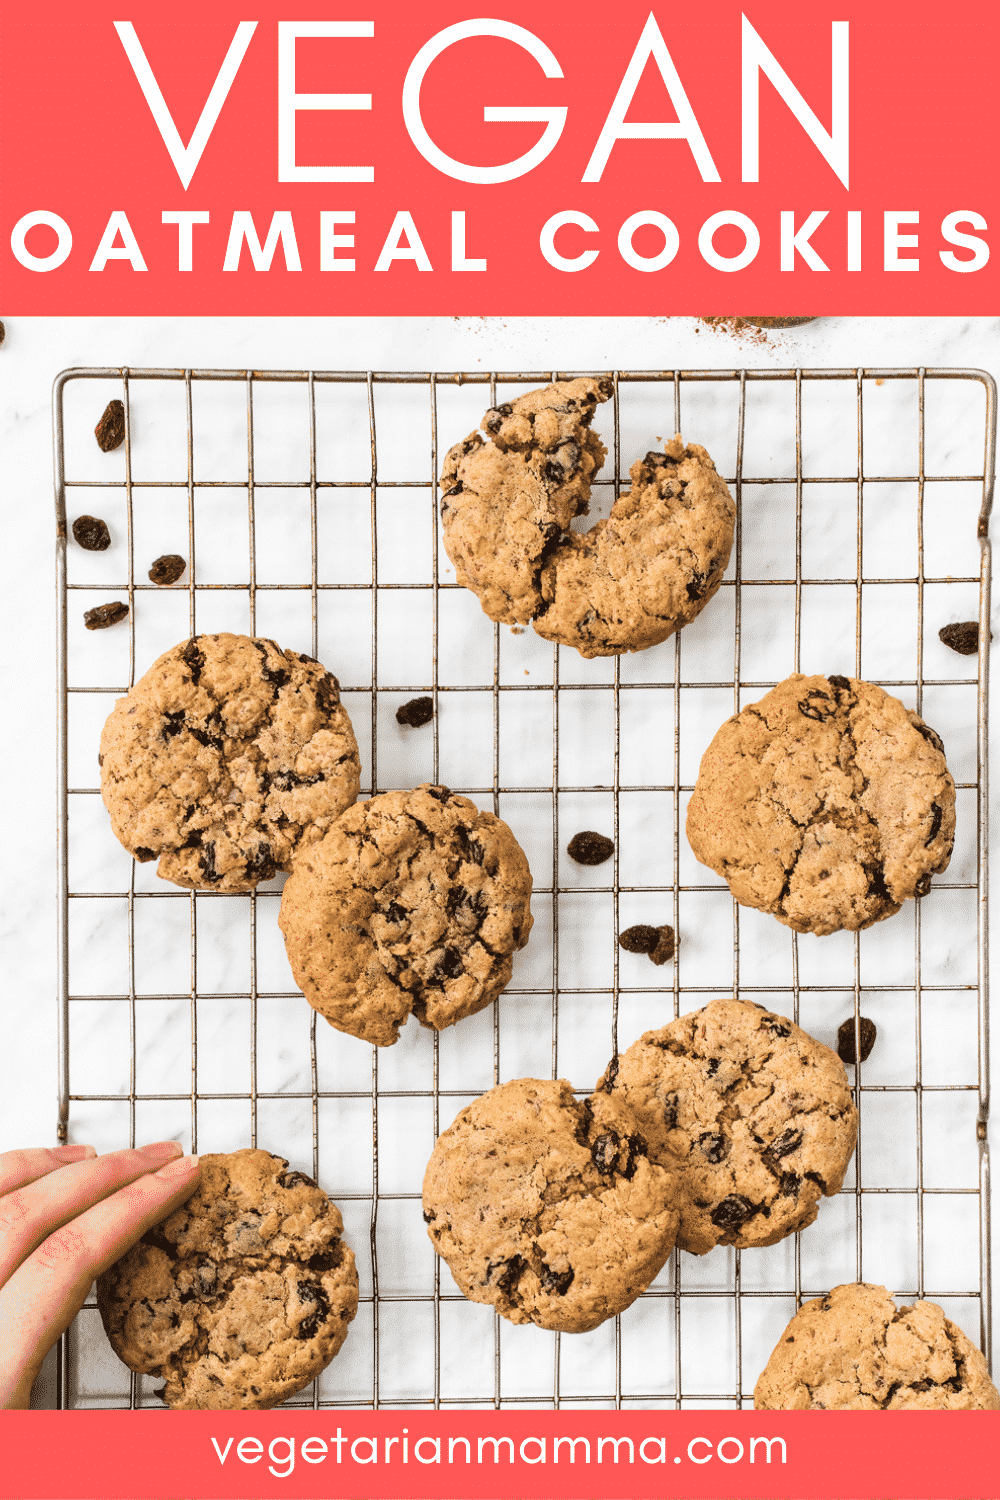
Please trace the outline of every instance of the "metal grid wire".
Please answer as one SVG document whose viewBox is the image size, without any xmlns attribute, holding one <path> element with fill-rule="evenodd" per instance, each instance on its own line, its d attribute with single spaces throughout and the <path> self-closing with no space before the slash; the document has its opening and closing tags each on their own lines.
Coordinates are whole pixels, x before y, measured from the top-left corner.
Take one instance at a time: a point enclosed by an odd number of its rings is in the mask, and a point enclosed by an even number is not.
<svg viewBox="0 0 1000 1500">
<path fill-rule="evenodd" d="M 236 1143 L 259 1144 L 295 1157 L 275 1132 L 272 1105 L 306 1112 L 313 1174 L 342 1205 L 362 1277 L 362 1309 L 342 1356 L 297 1402 L 319 1406 L 737 1406 L 752 1402 L 753 1383 L 790 1311 L 839 1280 L 896 1278 L 892 1291 L 939 1300 L 990 1350 L 990 1229 L 986 1124 L 988 1107 L 986 730 L 990 553 L 987 533 L 994 471 L 996 390 L 989 374 L 961 369 L 615 371 L 611 412 L 613 480 L 593 489 L 610 503 L 623 483 L 622 411 L 636 391 L 652 399 L 665 425 L 699 441 L 688 406 L 726 399 L 736 464 L 725 476 L 737 503 L 736 543 L 724 586 L 698 623 L 651 653 L 582 667 L 575 653 L 552 647 L 550 676 L 504 666 L 510 637 L 475 611 L 468 638 L 492 639 L 492 669 L 458 682 L 438 665 L 447 595 L 460 595 L 440 546 L 435 482 L 445 450 L 472 425 L 463 414 L 438 433 L 441 400 L 471 384 L 493 404 L 558 372 L 489 374 L 69 369 L 54 382 L 59 708 L 59 1139 L 108 1115 L 109 1145 L 148 1138 L 153 1121 L 172 1120 L 193 1151 L 216 1148 L 215 1109 L 240 1106 Z M 486 695 L 492 727 L 492 777 L 453 787 L 511 820 L 511 806 L 549 809 L 552 854 L 533 857 L 536 967 L 483 1016 L 462 1023 L 491 1054 L 485 1068 L 457 1069 L 450 1034 L 420 1034 L 407 1071 L 371 1048 L 370 1082 L 331 1073 L 325 1058 L 366 1051 L 308 1014 L 308 1065 L 291 1088 L 261 1073 L 274 1033 L 266 1007 L 301 997 L 261 982 L 261 936 L 275 925 L 278 891 L 265 886 L 249 898 L 180 891 L 142 875 L 131 860 L 125 888 L 93 889 L 71 879 L 73 825 L 96 807 L 97 784 L 71 784 L 70 765 L 96 763 L 98 721 L 150 662 L 136 655 L 136 617 L 158 591 L 137 559 L 136 518 L 166 489 L 187 503 L 187 540 L 186 621 L 174 634 L 219 629 L 219 598 L 234 590 L 246 604 L 251 635 L 267 598 L 285 589 L 309 600 L 312 640 L 293 643 L 341 673 L 322 626 L 325 599 L 360 590 L 371 607 L 370 678 L 342 684 L 360 738 L 359 703 L 371 717 L 366 795 L 401 783 L 379 774 L 389 706 L 419 692 L 434 698 L 429 779 L 440 780 L 443 750 L 472 693 Z M 911 1073 L 857 1066 L 852 1075 L 861 1124 L 854 1174 L 815 1227 L 768 1251 L 717 1250 L 704 1259 L 675 1255 L 637 1305 L 593 1334 L 572 1339 L 511 1326 L 463 1299 L 422 1238 L 419 1175 L 434 1138 L 471 1096 L 521 1070 L 505 1014 L 549 1056 L 553 1078 L 578 1064 L 573 1033 L 603 1016 L 594 1058 L 617 1052 L 620 1008 L 629 1007 L 628 1040 L 727 989 L 685 961 L 709 898 L 732 913 L 711 927 L 715 948 L 732 946 L 732 992 L 757 997 L 812 1029 L 826 1004 L 828 1024 L 887 1006 Z M 776 588 L 790 604 L 795 649 L 786 669 L 865 674 L 921 711 L 931 693 L 933 724 L 956 692 L 956 720 L 976 718 L 958 791 L 968 879 L 947 871 L 929 900 L 961 903 L 941 909 L 969 960 L 961 980 L 927 960 L 925 902 L 912 903 L 913 960 L 890 956 L 866 972 L 872 937 L 908 920 L 901 914 L 868 933 L 806 940 L 732 903 L 724 887 L 690 866 L 680 828 L 693 780 L 681 743 L 702 751 L 718 723 L 786 675 L 747 671 L 748 634 Z M 93 1301 L 60 1347 L 59 1406 L 156 1405 L 150 1382 L 121 1373 L 101 1349 Z M 582 826 L 579 797 L 601 792 L 616 846 L 612 863 L 588 875 L 586 912 L 604 914 L 601 983 L 562 963 L 593 921 L 578 914 L 580 872 L 562 862 L 561 847 Z M 135 385 L 176 381 L 183 390 L 186 474 L 144 481 L 133 469 Z M 125 406 L 124 474 L 115 480 L 68 473 L 64 405 L 82 387 L 92 409 L 118 393 Z M 263 480 L 254 465 L 261 396 L 277 382 L 307 387 L 308 475 Z M 122 499 L 128 575 L 81 583 L 67 577 L 67 519 L 114 492 Z M 119 682 L 77 680 L 73 643 L 83 592 L 128 599 L 128 672 Z M 246 469 L 228 478 L 202 478 L 193 410 L 199 391 L 216 382 L 244 392 Z M 268 583 L 257 552 L 262 496 L 282 488 L 308 495 L 309 577 Z M 338 473 L 318 457 L 318 392 L 348 387 L 367 413 L 370 471 Z M 961 587 L 977 598 L 981 643 L 975 675 L 925 673 L 924 605 L 934 590 L 928 641 Z M 202 581 L 196 559 L 216 490 L 245 498 L 249 576 L 230 583 Z M 429 601 L 431 679 L 403 682 L 378 628 L 398 588 Z M 905 671 L 864 671 L 873 600 L 906 586 L 916 593 L 916 630 Z M 975 494 L 980 569 L 944 575 L 925 548 L 926 514 L 957 506 L 958 485 Z M 951 404 L 977 432 L 974 472 L 926 472 L 926 395 L 948 385 Z M 413 545 L 430 526 L 431 575 L 413 584 L 380 577 L 380 512 L 410 490 Z M 338 490 L 368 514 L 371 578 L 333 581 L 321 532 Z M 915 432 L 914 461 L 895 473 L 866 471 L 865 417 L 881 389 L 897 395 Z M 580 733 L 579 692 L 612 708 L 610 769 L 593 784 L 566 773 L 559 721 Z M 679 936 L 678 960 L 651 983 L 616 941 L 638 903 L 669 918 Z M 102 1029 L 85 1028 L 96 1004 L 109 1030 L 127 1015 L 127 1083 L 86 1087 L 76 1080 L 76 1021 L 100 1052 Z M 121 982 L 77 986 L 79 958 L 104 930 L 91 920 L 82 948 L 71 930 L 77 911 L 117 902 Z M 853 614 L 853 661 L 816 662 L 814 629 L 803 660 L 804 609 L 825 590 L 840 590 Z M 504 720 L 540 697 L 551 727 L 551 779 L 514 777 Z M 181 1009 L 189 1041 L 187 1088 L 151 1087 L 142 1062 L 165 1002 Z M 248 982 L 205 986 L 201 968 L 221 903 L 241 903 L 235 919 L 249 950 Z M 894 577 L 872 506 L 895 485 L 915 494 L 915 566 Z M 834 443 L 842 455 L 830 473 L 810 472 L 804 406 L 817 388 L 849 397 Z M 413 408 L 430 441 L 380 475 L 381 397 L 390 387 Z M 190 983 L 163 988 L 136 976 L 151 932 L 178 913 Z M 777 401 L 794 430 L 794 462 L 773 473 L 745 471 L 749 432 Z M 211 1019 L 220 1002 L 236 1006 L 249 1044 L 248 1088 L 207 1087 L 207 1064 L 235 1043 Z M 783 513 L 794 535 L 794 568 L 762 568 L 746 547 L 751 498 L 759 515 Z M 803 519 L 837 511 L 856 524 L 856 549 L 817 570 Z M 731 621 L 731 671 L 682 669 L 702 623 L 726 640 Z M 656 827 L 661 880 L 649 884 L 622 853 L 637 823 Z M 636 729 L 656 741 L 662 775 L 632 774 Z M 392 1162 L 418 1106 L 424 1132 L 402 1180 Z M 943 1037 L 961 1038 L 960 1075 L 936 1072 Z M 781 946 L 784 980 L 755 959 L 761 943 Z M 951 1280 L 943 1270 L 961 1234 L 972 1248 Z M 370 1181 L 343 1175 L 345 1154 L 370 1163 Z M 424 1266 L 416 1281 L 400 1268 L 401 1248 Z M 547 957 L 539 907 L 550 913 L 551 957 Z M 955 1167 L 957 1185 L 940 1170 L 941 1145 Z M 73 715 L 94 694 L 99 717 Z M 570 1077 L 583 1093 L 597 1075 Z M 309 1169 L 307 1141 L 293 1165 Z"/>
</svg>

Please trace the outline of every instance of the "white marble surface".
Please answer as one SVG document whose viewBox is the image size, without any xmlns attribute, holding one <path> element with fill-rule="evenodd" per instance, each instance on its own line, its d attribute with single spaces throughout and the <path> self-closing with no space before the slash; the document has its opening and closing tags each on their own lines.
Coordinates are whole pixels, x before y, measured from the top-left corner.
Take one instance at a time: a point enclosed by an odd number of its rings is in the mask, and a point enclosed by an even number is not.
<svg viewBox="0 0 1000 1500">
<path fill-rule="evenodd" d="M 55 721 L 51 397 L 53 375 L 69 366 L 494 369 L 973 366 L 998 372 L 1000 322 L 996 320 L 824 320 L 764 340 L 734 337 L 691 320 L 11 320 L 0 352 L 0 436 L 5 547 L 0 552 L 7 703 L 7 860 L 3 864 L 2 932 L 6 1003 L 0 1013 L 0 1147 L 52 1138 L 55 1116 Z M 187 1007 L 173 1001 L 140 1006 L 137 1088 L 184 1092 L 188 1069 Z M 794 495 L 773 489 L 744 494 L 744 572 L 774 578 L 793 572 Z M 73 1018 L 81 1091 L 127 1090 L 127 1041 L 111 1007 L 88 1004 Z M 853 395 L 849 386 L 804 396 L 806 472 L 848 473 L 853 462 Z M 791 670 L 785 590 L 744 594 L 743 676 L 772 681 Z M 210 1092 L 246 1089 L 245 1006 L 214 1002 L 199 1031 L 199 1085 Z M 832 502 L 805 518 L 803 571 L 825 577 L 853 571 L 853 486 L 808 491 Z M 187 900 L 157 904 L 154 924 L 138 945 L 137 985 L 183 993 L 187 985 Z M 908 1180 L 913 1137 L 909 1096 L 869 1096 L 872 1122 L 864 1163 L 868 1184 Z M 928 406 L 928 470 L 966 473 L 976 466 L 977 413 L 954 387 Z M 924 982 L 963 982 L 975 909 L 956 892 L 956 905 L 927 906 L 924 920 Z M 925 571 L 962 574 L 978 572 L 973 494 L 953 491 L 955 508 L 928 506 Z M 925 1005 L 924 1076 L 957 1080 L 969 1067 L 974 1031 L 960 995 Z M 295 1002 L 274 1002 L 257 1045 L 265 1062 L 259 1088 L 308 1089 L 308 1059 Z M 124 889 L 127 860 L 109 839 L 97 797 L 82 799 L 71 853 L 77 889 Z M 97 994 L 122 985 L 120 936 L 111 919 L 88 924 L 94 903 L 75 903 L 74 989 Z M 462 594 L 441 596 L 454 611 L 454 631 L 442 633 L 441 681 L 488 682 L 492 673 L 491 632 Z M 854 633 L 852 587 L 848 600 L 824 590 L 824 614 L 803 613 L 802 670 L 852 670 Z M 684 679 L 732 676 L 732 591 L 724 592 L 684 636 Z M 913 472 L 914 433 L 898 389 L 871 390 L 866 439 L 885 472 Z M 605 984 L 610 946 L 592 932 L 588 909 L 561 898 L 561 983 Z M 244 989 L 246 956 L 240 914 L 199 927 L 199 989 Z M 912 677 L 913 628 L 902 628 L 893 596 L 868 602 L 873 627 L 862 666 L 871 677 Z M 95 600 L 74 595 L 70 660 L 91 681 L 121 682 L 127 672 L 126 632 L 87 636 L 74 616 Z M 774 472 L 795 459 L 788 446 L 787 386 L 751 422 L 749 404 L 745 472 Z M 504 748 L 508 780 L 529 784 L 551 778 L 547 723 L 534 726 L 528 709 L 548 694 L 518 696 L 524 710 Z M 726 987 L 733 971 L 725 944 L 715 941 L 714 919 L 701 923 L 692 904 L 683 932 L 684 984 Z M 442 1038 L 443 1087 L 491 1083 L 492 1021 Z M 915 573 L 913 530 L 893 523 L 907 512 L 908 495 L 868 506 L 865 543 L 887 558 L 886 575 Z M 442 721 L 440 776 L 459 786 L 489 782 L 489 765 L 479 764 L 473 704 L 464 696 L 462 725 Z M 422 686 L 427 677 L 426 630 L 384 619 L 381 680 Z M 560 1070 L 589 1087 L 607 1055 L 607 1021 L 599 1001 L 587 1012 L 587 1025 L 560 1036 Z M 94 388 L 71 386 L 67 394 L 67 454 L 79 476 L 110 474 L 121 460 L 100 455 L 90 437 Z M 270 416 L 263 405 L 256 456 L 258 476 L 284 477 L 302 413 L 279 392 Z M 912 983 L 913 918 L 905 913 L 866 936 L 869 974 Z M 705 442 L 723 470 L 732 473 L 734 426 L 724 400 L 702 400 L 685 389 L 685 436 Z M 512 1000 L 503 1075 L 548 1071 L 547 1035 L 541 1036 L 529 1000 Z M 137 615 L 136 664 L 149 660 L 186 633 L 186 602 L 145 597 Z M 573 780 L 581 746 L 600 743 L 599 722 L 607 695 L 564 694 L 562 780 Z M 266 558 L 271 582 L 302 577 L 301 531 L 261 506 L 257 556 Z M 974 777 L 974 726 L 953 699 L 925 697 L 925 716 L 943 733 L 959 781 Z M 949 1159 L 966 1176 L 975 1166 L 955 1121 L 935 1123 L 931 1099 L 925 1114 L 925 1181 L 947 1180 Z M 901 1284 L 913 1280 L 910 1228 L 889 1218 L 874 1236 L 865 1275 Z M 647 716 L 624 739 L 622 780 L 663 780 L 655 742 L 657 694 L 633 695 Z M 429 776 L 428 741 L 404 741 L 379 729 L 379 785 L 409 784 Z M 327 626 L 342 681 L 363 685 L 370 670 L 370 625 L 345 619 Z M 157 406 L 143 457 L 145 477 L 171 477 L 183 427 L 167 401 Z M 747 913 L 742 927 L 747 966 L 779 984 L 786 933 Z M 551 651 L 530 634 L 515 639 L 502 631 L 503 680 L 551 681 Z M 370 1052 L 321 1036 L 321 1066 L 332 1087 L 369 1087 Z M 395 1166 L 387 1165 L 382 1190 L 397 1171 L 399 1191 L 412 1191 L 427 1152 L 406 1145 L 423 1126 L 400 1117 L 386 1122 Z M 505 809 L 532 860 L 538 882 L 548 884 L 551 861 L 548 826 L 540 828 L 529 796 Z M 850 944 L 801 945 L 804 982 L 844 983 L 849 1008 Z M 623 814 L 620 846 L 639 872 L 657 855 L 652 803 Z M 623 468 L 633 438 L 639 453 L 667 432 L 661 412 L 638 394 L 623 408 Z M 119 1143 L 128 1113 L 120 1105 L 86 1106 L 73 1114 L 76 1138 L 92 1138 L 104 1149 Z M 280 1149 L 308 1171 L 309 1124 L 298 1107 L 275 1107 L 261 1125 L 281 1137 Z M 441 392 L 441 450 L 476 424 L 483 402 L 479 391 Z M 421 562 L 401 539 L 404 517 L 380 535 L 380 578 L 422 581 Z M 256 628 L 308 651 L 308 626 L 291 595 L 271 595 L 260 608 L 278 610 Z M 702 746 L 732 705 L 707 695 L 684 747 L 681 779 L 691 781 Z M 384 1056 L 383 1086 L 424 1074 L 428 1037 L 410 1037 Z M 551 968 L 544 901 L 514 986 L 544 985 Z M 141 553 L 174 550 L 169 506 L 152 504 L 136 530 L 136 567 Z M 245 1118 L 205 1108 L 200 1150 L 245 1144 Z M 220 525 L 199 538 L 199 579 L 226 581 L 231 559 Z M 224 397 L 206 425 L 200 474 L 227 473 Z M 971 667 L 936 642 L 937 619 L 930 607 L 925 635 L 925 674 L 971 676 Z M 972 793 L 960 807 L 959 839 L 949 879 L 975 875 Z M 261 989 L 289 989 L 281 948 L 259 922 Z M 72 578 L 100 587 L 118 576 L 114 551 L 97 557 L 74 550 Z M 660 1024 L 657 997 L 622 1004 L 620 1040 L 624 1046 L 647 1024 Z M 652 652 L 623 664 L 622 681 L 667 680 L 674 658 Z M 214 595 L 211 621 L 199 614 L 199 628 L 247 628 L 237 595 Z M 884 1050 L 868 1079 L 891 1085 L 913 1077 L 911 1054 Z M 141 1120 L 141 1132 L 183 1134 L 190 1111 L 150 1108 Z M 351 445 L 367 446 L 365 414 L 320 461 L 352 467 Z M 73 746 L 92 738 L 108 700 L 92 700 L 95 724 L 71 741 L 71 785 L 95 781 L 84 753 L 78 767 Z M 81 1399 L 113 1399 L 115 1370 L 101 1376 L 96 1343 Z M 942 1248 L 956 1240 L 956 1225 L 936 1222 L 929 1198 L 929 1286 Z M 584 664 L 562 652 L 561 681 L 608 681 L 608 663 Z M 975 613 L 975 589 L 949 585 L 947 619 Z M 340 551 L 364 552 L 364 527 L 353 537 L 350 507 L 336 521 Z M 599 1350 L 579 1362 L 579 1386 L 601 1381 Z M 427 1373 L 398 1369 L 400 1395 L 420 1391 Z M 368 1117 L 329 1123 L 371 1144 Z M 391 1234 L 383 1274 L 407 1289 L 409 1269 L 391 1262 Z M 801 1020 L 827 1041 L 830 1009 Z M 352 703 L 365 759 L 366 699 Z M 880 1023 L 892 1035 L 891 993 L 880 996 Z M 136 890 L 156 889 L 153 866 L 139 867 Z M 338 1169 L 330 1191 L 365 1190 Z M 103 493 L 104 513 L 115 528 L 117 496 Z M 610 779 L 581 760 L 579 781 Z M 152 417 L 149 391 L 136 388 L 136 404 Z M 835 1279 L 836 1266 L 816 1265 L 815 1277 Z M 866 1200 L 873 1217 L 894 1199 Z M 784 1275 L 776 1252 L 763 1275 Z M 398 1348 L 420 1347 L 417 1328 Z M 344 1356 L 336 1364 L 350 1387 L 350 1367 Z M 972 1327 L 973 1308 L 952 1311 Z"/>
</svg>

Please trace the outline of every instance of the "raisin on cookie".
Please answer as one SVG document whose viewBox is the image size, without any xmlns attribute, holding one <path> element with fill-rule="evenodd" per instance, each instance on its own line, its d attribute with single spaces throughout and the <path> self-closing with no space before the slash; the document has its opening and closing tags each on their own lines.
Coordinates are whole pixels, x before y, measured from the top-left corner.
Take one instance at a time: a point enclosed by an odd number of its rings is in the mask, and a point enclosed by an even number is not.
<svg viewBox="0 0 1000 1500">
<path fill-rule="evenodd" d="M 738 902 L 770 913 L 796 931 L 823 934 L 864 928 L 899 911 L 905 899 L 928 894 L 932 876 L 948 867 L 955 833 L 955 790 L 939 736 L 901 702 L 873 684 L 844 677 L 794 674 L 720 727 L 704 755 L 687 816 L 687 837 L 696 857 L 723 877 Z"/>
<path fill-rule="evenodd" d="M 447 453 L 441 478 L 444 543 L 459 582 L 474 592 L 490 619 L 510 624 L 531 622 L 542 638 L 574 647 L 585 657 L 614 655 L 657 645 L 697 616 L 720 585 L 733 542 L 735 506 L 709 455 L 698 444 L 685 447 L 679 434 L 661 452 L 651 452 L 631 467 L 632 488 L 616 499 L 610 515 L 583 534 L 570 529 L 573 518 L 588 513 L 592 478 L 604 462 L 607 450 L 591 428 L 596 406 L 614 393 L 610 379 L 578 378 L 533 391 L 486 413 L 482 425 L 490 441 L 475 432 Z"/>
<path fill-rule="evenodd" d="M 200 1185 L 188 1201 L 144 1235 L 138 1243 L 98 1278 L 96 1301 L 114 1351 L 131 1370 L 165 1380 L 160 1398 L 172 1409 L 267 1409 L 309 1384 L 339 1352 L 358 1306 L 358 1281 L 352 1251 L 341 1241 L 342 1221 L 338 1207 L 304 1173 L 286 1173 L 287 1162 L 261 1149 L 202 1156 Z"/>
<path fill-rule="evenodd" d="M 361 768 L 355 738 L 334 677 L 318 662 L 267 640 L 232 634 L 198 635 L 166 652 L 115 706 L 101 733 L 102 794 L 117 839 L 142 863 L 159 857 L 158 875 L 183 887 L 244 892 L 290 867 L 295 849 L 318 839 L 358 797 Z"/>
<path fill-rule="evenodd" d="M 721 1243 L 742 1248 L 771 1245 L 815 1221 L 821 1196 L 839 1192 L 856 1143 L 858 1118 L 840 1058 L 789 1020 L 747 1002 L 723 998 L 644 1035 L 610 1063 L 597 1090 L 624 1102 L 635 1116 L 654 1161 L 664 1161 L 678 1172 L 680 1182 L 678 1247 L 700 1256 Z"/>
<path fill-rule="evenodd" d="M 1000 1395 L 991 1381 L 984 1356 L 939 1306 L 924 1299 L 899 1310 L 884 1286 L 853 1282 L 835 1287 L 827 1296 L 806 1302 L 786 1327 L 755 1387 L 755 1409 L 794 1410 L 1000 1410 Z"/>
<path fill-rule="evenodd" d="M 677 1224 L 674 1172 L 649 1158 L 646 1142 L 632 1114 L 621 1100 L 598 1095 L 580 1103 L 567 1082 L 526 1079 L 505 1083 L 473 1101 L 437 1140 L 423 1182 L 423 1208 L 430 1238 L 466 1298 L 491 1305 L 509 1321 L 565 1332 L 586 1332 L 628 1307 L 658 1274 L 673 1247 Z"/>
<path fill-rule="evenodd" d="M 411 1012 L 422 1024 L 439 1030 L 490 1005 L 510 981 L 513 953 L 526 944 L 532 923 L 529 905 L 532 882 L 527 860 L 507 824 L 444 787 L 425 784 L 414 790 L 383 793 L 350 809 L 320 841 L 304 848 L 283 891 L 279 919 L 293 976 L 312 1006 L 338 1029 L 380 1046 L 393 1045 Z"/>
</svg>

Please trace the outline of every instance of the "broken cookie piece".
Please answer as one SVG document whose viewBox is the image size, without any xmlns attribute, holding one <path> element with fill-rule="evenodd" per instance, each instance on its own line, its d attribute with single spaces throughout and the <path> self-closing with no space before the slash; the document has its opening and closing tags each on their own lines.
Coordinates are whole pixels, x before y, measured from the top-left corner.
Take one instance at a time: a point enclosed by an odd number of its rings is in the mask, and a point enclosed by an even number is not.
<svg viewBox="0 0 1000 1500">
<path fill-rule="evenodd" d="M 787 1325 L 754 1389 L 754 1409 L 789 1410 L 1000 1410 L 1000 1395 L 990 1379 L 985 1357 L 935 1303 L 924 1300 L 898 1310 L 886 1287 L 859 1282 L 835 1286 L 827 1296 L 806 1302 Z"/>
<path fill-rule="evenodd" d="M 411 1012 L 424 1025 L 440 1030 L 490 1005 L 510 981 L 514 952 L 526 945 L 532 922 L 529 903 L 532 885 L 527 859 L 506 823 L 445 787 L 425 784 L 414 790 L 381 794 L 348 810 L 321 840 L 302 852 L 283 891 L 279 920 L 294 977 L 310 1004 L 336 1028 L 379 1046 L 393 1045 Z"/>
<path fill-rule="evenodd" d="M 590 428 L 597 405 L 613 396 L 613 381 L 584 377 L 535 390 L 486 412 L 482 425 L 488 440 L 475 432 L 447 453 L 441 477 L 443 539 L 460 583 L 474 592 L 490 619 L 509 624 L 532 622 L 539 636 L 575 648 L 585 657 L 616 655 L 657 645 L 698 615 L 720 585 L 733 542 L 735 506 L 705 449 L 676 437 L 660 452 L 650 452 L 630 468 L 632 487 L 615 501 L 610 516 L 583 533 L 570 528 L 573 520 L 589 511 L 591 482 L 607 456 L 605 446 Z"/>
<path fill-rule="evenodd" d="M 629 1106 L 648 1143 L 651 1158 L 676 1168 L 680 1179 L 678 1247 L 702 1255 L 720 1243 L 744 1248 L 771 1245 L 814 1222 L 821 1197 L 839 1192 L 856 1143 L 858 1118 L 843 1065 L 836 1054 L 787 1019 L 747 1002 L 721 999 L 645 1035 L 612 1061 L 597 1088 Z"/>
<path fill-rule="evenodd" d="M 508 1321 L 571 1333 L 588 1331 L 628 1307 L 656 1276 L 672 1249 L 677 1228 L 676 1177 L 667 1162 L 650 1160 L 645 1137 L 624 1101 L 599 1094 L 578 1102 L 568 1082 L 524 1078 L 505 1083 L 473 1101 L 438 1139 L 422 1184 L 424 1217 L 434 1249 L 446 1261 L 462 1293 L 472 1301 L 490 1304 Z"/>
<path fill-rule="evenodd" d="M 330 1363 L 341 1347 L 358 1306 L 358 1280 L 352 1251 L 341 1240 L 343 1225 L 338 1207 L 305 1174 L 285 1172 L 288 1162 L 260 1149 L 202 1156 L 200 1184 L 189 1201 L 143 1235 L 137 1244 L 97 1279 L 97 1302 L 107 1335 L 116 1353 L 131 1370 L 163 1380 L 162 1401 L 173 1410 L 269 1409 L 305 1387 Z"/>
<path fill-rule="evenodd" d="M 905 900 L 928 893 L 931 877 L 947 868 L 955 835 L 955 784 L 948 770 L 940 737 L 912 711 L 875 685 L 845 676 L 793 675 L 721 726 L 704 754 L 687 815 L 687 837 L 697 858 L 724 878 L 737 902 L 771 913 L 795 931 L 821 934 L 861 929 L 898 911 Z"/>
</svg>

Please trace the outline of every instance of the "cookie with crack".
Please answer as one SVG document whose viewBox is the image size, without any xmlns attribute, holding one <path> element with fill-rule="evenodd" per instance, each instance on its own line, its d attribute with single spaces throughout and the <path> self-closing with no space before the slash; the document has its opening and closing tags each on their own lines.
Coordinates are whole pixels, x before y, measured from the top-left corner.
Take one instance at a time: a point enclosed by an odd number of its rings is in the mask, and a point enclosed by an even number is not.
<svg viewBox="0 0 1000 1500">
<path fill-rule="evenodd" d="M 583 534 L 569 529 L 573 518 L 588 513 L 591 481 L 605 460 L 606 448 L 590 428 L 597 404 L 613 395 L 612 381 L 581 378 L 538 389 L 486 412 L 482 425 L 490 441 L 475 432 L 448 452 L 441 477 L 443 538 L 459 582 L 474 592 L 490 619 L 510 624 L 531 622 L 542 638 L 574 647 L 586 658 L 640 650 L 663 641 L 699 614 L 720 585 L 733 542 L 735 506 L 709 455 L 697 443 L 686 447 L 679 436 L 631 466 L 632 487 L 616 500 L 609 516 Z"/>
<path fill-rule="evenodd" d="M 313 1007 L 338 1029 L 380 1046 L 393 1045 L 411 1012 L 422 1024 L 439 1030 L 490 1005 L 510 981 L 513 953 L 526 944 L 533 920 L 529 908 L 532 881 L 526 857 L 506 823 L 445 787 L 425 784 L 413 790 L 381 794 L 350 809 L 321 840 L 304 848 L 283 891 L 279 920 L 294 978 Z"/>
<path fill-rule="evenodd" d="M 319 662 L 264 639 L 224 633 L 196 636 L 164 653 L 114 708 L 102 731 L 100 749 L 102 795 L 117 838 L 140 863 L 159 858 L 158 875 L 186 888 L 245 892 L 289 867 L 298 846 L 317 840 L 358 797 L 361 767 L 354 734 L 335 679 Z"/>
<path fill-rule="evenodd" d="M 305 1174 L 285 1171 L 289 1163 L 261 1149 L 202 1156 L 200 1185 L 189 1200 L 153 1229 L 97 1279 L 97 1301 L 105 1329 L 115 1352 L 131 1370 L 165 1380 L 160 1398 L 172 1409 L 267 1409 L 309 1384 L 339 1352 L 357 1310 L 358 1282 L 352 1251 L 341 1241 L 342 1221 L 338 1207 Z"/>
<path fill-rule="evenodd" d="M 704 755 L 687 816 L 687 838 L 696 857 L 723 877 L 738 902 L 770 913 L 795 931 L 823 934 L 864 928 L 899 911 L 905 899 L 928 894 L 932 876 L 948 867 L 955 833 L 955 790 L 939 736 L 901 702 L 873 684 L 845 677 L 794 674 L 720 727 Z"/>
<path fill-rule="evenodd" d="M 702 1255 L 720 1243 L 745 1248 L 771 1245 L 816 1220 L 820 1197 L 838 1192 L 856 1144 L 857 1116 L 843 1064 L 835 1053 L 788 1020 L 748 1002 L 721 998 L 642 1037 L 610 1063 L 597 1091 L 627 1104 L 647 1139 L 652 1159 L 677 1166 L 681 1182 L 678 1248 Z"/>
<path fill-rule="evenodd" d="M 526 1078 L 500 1085 L 469 1104 L 437 1141 L 423 1180 L 423 1209 L 432 1242 L 467 1299 L 490 1304 L 509 1321 L 565 1332 L 586 1332 L 628 1307 L 658 1274 L 673 1247 L 677 1225 L 676 1177 L 667 1165 L 653 1161 L 634 1117 L 621 1099 L 600 1095 L 578 1103 L 568 1082 Z"/>
<path fill-rule="evenodd" d="M 837 1285 L 826 1297 L 806 1302 L 787 1326 L 755 1386 L 755 1409 L 794 1410 L 1000 1410 L 1000 1394 L 991 1382 L 985 1357 L 938 1305 L 924 1300 L 898 1310 L 886 1288 L 865 1282 Z"/>
</svg>

